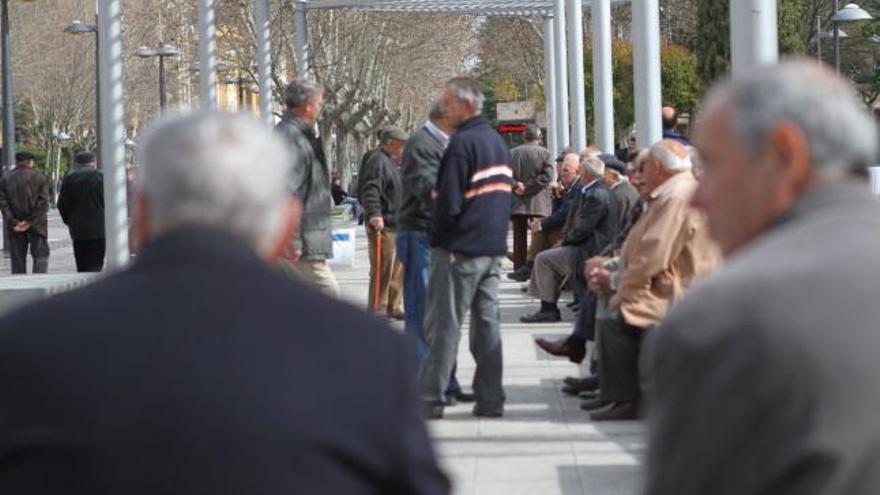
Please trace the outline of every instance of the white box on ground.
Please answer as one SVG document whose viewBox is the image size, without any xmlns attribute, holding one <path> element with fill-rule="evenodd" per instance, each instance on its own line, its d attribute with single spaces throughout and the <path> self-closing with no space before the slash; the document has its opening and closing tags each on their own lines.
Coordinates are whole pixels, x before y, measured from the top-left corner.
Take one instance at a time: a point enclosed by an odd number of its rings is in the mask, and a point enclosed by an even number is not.
<svg viewBox="0 0 880 495">
<path fill-rule="evenodd" d="M 350 268 L 354 266 L 355 257 L 356 235 L 356 227 L 352 226 L 347 228 L 334 228 L 332 232 L 333 257 L 329 260 L 329 264 L 333 266 Z"/>
</svg>

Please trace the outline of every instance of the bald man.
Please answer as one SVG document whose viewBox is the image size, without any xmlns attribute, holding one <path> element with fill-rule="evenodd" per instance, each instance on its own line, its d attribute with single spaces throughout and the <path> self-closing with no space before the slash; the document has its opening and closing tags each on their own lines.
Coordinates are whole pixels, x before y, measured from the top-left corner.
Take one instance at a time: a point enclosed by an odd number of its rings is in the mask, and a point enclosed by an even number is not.
<svg viewBox="0 0 880 495">
<path fill-rule="evenodd" d="M 670 106 L 662 107 L 662 113 L 663 139 L 676 141 L 685 146 L 689 146 L 689 141 L 681 132 L 677 130 L 678 120 L 678 114 L 675 108 Z"/>
<path fill-rule="evenodd" d="M 644 336 L 665 318 L 668 308 L 683 297 L 694 280 L 711 272 L 720 261 L 719 251 L 709 237 L 704 215 L 690 206 L 690 200 L 698 185 L 691 172 L 692 163 L 687 149 L 677 141 L 664 140 L 651 147 L 639 165 L 644 188 L 650 191 L 645 212 L 631 230 L 622 248 L 620 260 L 621 273 L 611 286 L 617 289 L 607 308 L 597 316 L 600 398 L 581 405 L 584 410 L 593 410 L 590 417 L 594 420 L 633 419 L 637 417 L 641 392 L 638 360 Z"/>
</svg>

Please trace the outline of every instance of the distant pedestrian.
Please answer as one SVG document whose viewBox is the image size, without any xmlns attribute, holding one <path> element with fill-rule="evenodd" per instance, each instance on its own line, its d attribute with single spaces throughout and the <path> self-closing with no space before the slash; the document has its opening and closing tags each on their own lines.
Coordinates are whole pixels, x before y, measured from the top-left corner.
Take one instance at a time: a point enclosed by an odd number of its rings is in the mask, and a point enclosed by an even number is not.
<svg viewBox="0 0 880 495">
<path fill-rule="evenodd" d="M 528 238 L 530 221 L 548 216 L 552 211 L 553 195 L 549 187 L 555 176 L 554 165 L 550 151 L 541 145 L 542 135 L 540 128 L 533 124 L 528 124 L 523 134 L 525 143 L 514 148 L 510 152 L 514 178 L 514 202 L 512 219 L 513 231 L 513 258 L 514 270 L 518 270 L 526 264 L 528 255 Z"/>
<path fill-rule="evenodd" d="M 442 158 L 434 195 L 431 241 L 433 248 L 425 328 L 429 351 L 422 374 L 430 417 L 439 419 L 443 415 L 444 395 L 456 357 L 461 336 L 461 326 L 467 313 L 471 311 L 470 348 L 477 365 L 473 385 L 476 402 L 472 414 L 479 416 L 498 417 L 503 415 L 505 398 L 502 382 L 503 361 L 500 328 L 500 313 L 497 295 L 500 279 L 501 260 L 507 250 L 507 235 L 511 210 L 512 174 L 507 146 L 481 113 L 485 98 L 478 82 L 470 78 L 456 77 L 446 83 L 442 98 L 444 115 L 456 129 Z"/>
<path fill-rule="evenodd" d="M 0 206 L 10 240 L 11 274 L 25 274 L 28 248 L 33 259 L 33 273 L 47 273 L 50 250 L 48 242 L 48 212 L 50 201 L 49 181 L 41 172 L 35 169 L 34 156 L 31 152 L 19 152 L 15 154 L 16 168 L 10 173 L 0 179 Z"/>
<path fill-rule="evenodd" d="M 85 152 L 75 155 L 73 169 L 63 180 L 58 200 L 58 209 L 62 219 L 67 226 L 73 243 L 74 255 L 78 272 L 100 272 L 103 268 L 106 244 L 105 239 L 104 195 L 103 174 L 97 170 L 95 157 L 92 153 Z"/>
<path fill-rule="evenodd" d="M 292 157 L 289 186 L 292 195 L 300 199 L 303 204 L 303 216 L 299 230 L 285 259 L 280 263 L 290 272 L 331 295 L 338 296 L 338 284 L 327 262 L 332 256 L 332 239 L 331 210 L 333 201 L 331 195 L 330 172 L 325 161 L 322 142 L 315 130 L 316 122 L 324 103 L 324 87 L 312 81 L 302 80 L 290 84 L 286 90 L 286 111 L 276 129 L 287 139 Z"/>
<path fill-rule="evenodd" d="M 662 108 L 662 122 L 663 130 L 662 135 L 663 139 L 672 140 L 676 141 L 685 146 L 689 145 L 688 139 L 677 129 L 678 125 L 678 114 L 675 108 L 668 106 Z"/>
</svg>

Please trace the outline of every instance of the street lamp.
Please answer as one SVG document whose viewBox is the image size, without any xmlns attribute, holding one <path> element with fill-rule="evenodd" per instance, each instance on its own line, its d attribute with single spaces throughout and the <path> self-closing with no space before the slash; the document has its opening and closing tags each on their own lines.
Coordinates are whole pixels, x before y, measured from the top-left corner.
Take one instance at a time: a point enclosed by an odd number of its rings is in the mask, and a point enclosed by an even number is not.
<svg viewBox="0 0 880 495">
<path fill-rule="evenodd" d="M 3 140 L 2 163 L 5 173 L 10 172 L 14 164 L 15 146 L 15 132 L 14 105 L 11 66 L 11 50 L 8 6 L 9 0 L 1 0 L 0 5 L 0 37 L 2 37 L 2 55 L 2 72 L 3 88 L 2 95 L 3 117 Z M 30 2 L 34 0 L 22 0 Z"/>
<path fill-rule="evenodd" d="M 834 13 L 830 19 L 833 24 L 834 30 L 834 63 L 836 71 L 840 74 L 840 66 L 841 62 L 840 51 L 840 40 L 841 38 L 839 24 L 846 22 L 853 22 L 873 19 L 872 16 L 857 5 L 853 3 L 846 4 L 842 10 L 839 6 L 839 0 L 834 0 Z"/>
<path fill-rule="evenodd" d="M 96 24 L 89 24 L 76 20 L 65 26 L 63 31 L 68 34 L 77 35 L 92 33 L 95 35 L 95 94 L 96 98 L 95 107 L 96 141 L 96 156 L 101 157 L 101 120 L 100 116 L 101 112 L 100 97 L 100 68 L 99 64 L 100 54 L 100 38 L 97 23 L 97 9 L 96 12 Z M 100 157 L 97 165 L 101 166 Z"/>
<path fill-rule="evenodd" d="M 167 57 L 176 57 L 180 55 L 179 49 L 173 45 L 160 42 L 156 49 L 146 46 L 142 46 L 137 49 L 135 55 L 141 58 L 159 58 L 159 94 L 160 110 L 164 110 L 166 106 L 166 95 L 165 68 L 164 59 Z"/>
<path fill-rule="evenodd" d="M 242 76 L 240 71 L 238 77 L 227 77 L 223 79 L 223 84 L 230 85 L 237 85 L 238 99 L 238 111 L 241 112 L 245 108 L 244 101 L 244 93 L 245 85 L 251 86 L 257 82 L 253 78 Z"/>
</svg>

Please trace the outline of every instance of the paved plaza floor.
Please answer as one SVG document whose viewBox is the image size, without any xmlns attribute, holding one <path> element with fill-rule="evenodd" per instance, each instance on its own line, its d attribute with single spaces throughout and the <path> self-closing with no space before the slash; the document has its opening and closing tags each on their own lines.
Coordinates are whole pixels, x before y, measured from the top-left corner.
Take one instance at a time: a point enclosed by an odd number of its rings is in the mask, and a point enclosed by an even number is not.
<svg viewBox="0 0 880 495">
<path fill-rule="evenodd" d="M 470 404 L 447 408 L 445 419 L 428 423 L 442 464 L 454 483 L 453 493 L 463 495 L 521 494 L 538 495 L 602 495 L 639 493 L 640 465 L 645 446 L 643 422 L 615 422 L 593 423 L 579 407 L 579 401 L 560 392 L 562 377 L 579 374 L 579 368 L 563 359 L 552 357 L 537 349 L 532 340 L 537 336 L 565 336 L 571 330 L 572 314 L 564 311 L 565 322 L 557 324 L 527 325 L 519 323 L 519 318 L 537 308 L 537 303 L 520 290 L 521 284 L 508 281 L 505 276 L 500 291 L 505 368 L 504 384 L 508 399 L 504 418 L 476 418 L 470 414 Z M 361 307 L 367 305 L 368 267 L 366 244 L 361 226 L 357 231 L 357 246 L 354 267 L 335 270 L 345 299 Z M 70 241 L 57 216 L 53 214 L 50 223 L 50 273 L 69 273 L 75 271 Z M 459 353 L 458 375 L 467 390 L 474 370 L 473 360 L 468 353 L 466 328 Z M 8 260 L 4 259 L 0 268 L 0 281 L 9 274 Z M 510 264 L 505 261 L 505 272 L 510 270 Z"/>
</svg>

